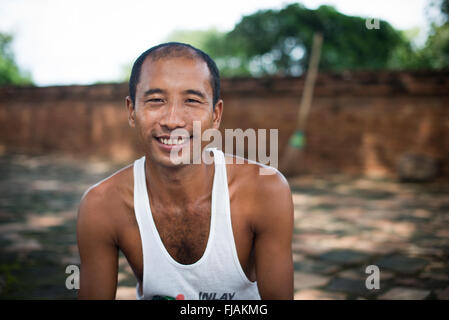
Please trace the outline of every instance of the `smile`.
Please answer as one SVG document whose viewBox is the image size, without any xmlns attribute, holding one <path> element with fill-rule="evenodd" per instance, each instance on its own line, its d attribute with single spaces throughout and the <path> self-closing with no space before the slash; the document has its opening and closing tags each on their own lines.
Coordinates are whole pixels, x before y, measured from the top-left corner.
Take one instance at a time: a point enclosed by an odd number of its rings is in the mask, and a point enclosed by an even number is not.
<svg viewBox="0 0 449 320">
<path fill-rule="evenodd" d="M 165 145 L 178 145 L 183 144 L 190 138 L 184 137 L 178 137 L 176 138 L 157 138 L 159 142 L 160 142 Z"/>
<path fill-rule="evenodd" d="M 160 147 L 167 151 L 171 150 L 173 148 L 179 148 L 190 143 L 191 137 L 184 136 L 174 137 L 167 136 L 164 136 L 160 137 L 155 137 L 155 138 L 159 143 Z"/>
</svg>

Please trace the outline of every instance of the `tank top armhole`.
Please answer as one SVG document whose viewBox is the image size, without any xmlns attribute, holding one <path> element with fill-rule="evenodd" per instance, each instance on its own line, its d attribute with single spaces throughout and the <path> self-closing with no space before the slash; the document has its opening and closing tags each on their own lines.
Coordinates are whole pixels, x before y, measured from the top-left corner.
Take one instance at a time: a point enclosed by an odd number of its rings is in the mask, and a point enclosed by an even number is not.
<svg viewBox="0 0 449 320">
<path fill-rule="evenodd" d="M 228 233 L 229 240 L 235 267 L 236 267 L 241 277 L 245 284 L 250 285 L 257 285 L 257 280 L 253 282 L 246 275 L 242 267 L 238 255 L 234 235 L 232 225 L 232 218 L 230 206 L 230 199 L 229 195 L 227 175 L 226 160 L 225 154 L 221 150 L 217 150 L 214 152 L 218 152 L 221 165 L 222 163 L 222 171 L 224 191 L 224 196 L 226 203 L 226 218 Z"/>
</svg>

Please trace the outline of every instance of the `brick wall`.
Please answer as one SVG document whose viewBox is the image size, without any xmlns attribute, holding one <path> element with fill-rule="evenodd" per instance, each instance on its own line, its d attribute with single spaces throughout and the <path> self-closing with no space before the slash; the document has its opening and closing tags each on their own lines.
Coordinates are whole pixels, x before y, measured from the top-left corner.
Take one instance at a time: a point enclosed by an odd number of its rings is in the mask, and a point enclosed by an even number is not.
<svg viewBox="0 0 449 320">
<path fill-rule="evenodd" d="M 440 176 L 449 178 L 449 71 L 435 72 L 367 72 L 328 74 L 320 74 L 317 81 L 314 99 L 306 132 L 307 140 L 303 170 L 314 173 L 340 173 L 378 175 L 395 175 L 396 164 L 402 154 L 409 152 L 424 154 L 435 158 L 440 166 Z M 84 157 L 98 156 L 124 162 L 130 161 L 142 153 L 133 131 L 128 125 L 124 99 L 127 94 L 127 84 L 102 84 L 89 86 L 66 86 L 17 88 L 13 87 L 0 88 L 0 148 L 3 152 L 52 153 L 61 153 Z M 222 96 L 225 102 L 222 128 L 238 128 L 279 129 L 279 156 L 283 154 L 288 138 L 293 131 L 305 78 L 236 78 L 222 80 Z"/>
</svg>

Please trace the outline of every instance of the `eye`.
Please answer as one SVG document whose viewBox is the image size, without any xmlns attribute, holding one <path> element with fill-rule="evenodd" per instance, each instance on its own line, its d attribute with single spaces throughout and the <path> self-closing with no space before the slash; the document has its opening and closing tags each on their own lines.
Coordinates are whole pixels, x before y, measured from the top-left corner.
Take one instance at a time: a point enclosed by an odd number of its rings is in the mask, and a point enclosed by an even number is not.
<svg viewBox="0 0 449 320">
<path fill-rule="evenodd" d="M 189 98 L 190 99 L 186 99 L 186 102 L 189 103 L 199 103 L 199 101 L 198 100 Z"/>
<path fill-rule="evenodd" d="M 163 99 L 159 98 L 154 98 L 146 100 L 146 102 L 158 103 L 162 103 L 163 101 Z"/>
</svg>

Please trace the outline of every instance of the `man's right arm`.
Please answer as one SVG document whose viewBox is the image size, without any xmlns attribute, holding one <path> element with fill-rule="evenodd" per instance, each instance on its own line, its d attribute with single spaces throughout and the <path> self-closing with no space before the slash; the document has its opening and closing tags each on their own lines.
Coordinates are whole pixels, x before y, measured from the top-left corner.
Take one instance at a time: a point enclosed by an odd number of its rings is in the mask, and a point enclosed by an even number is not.
<svg viewBox="0 0 449 320">
<path fill-rule="evenodd" d="M 81 262 L 79 299 L 115 299 L 117 284 L 118 260 L 118 248 L 116 244 L 114 225 L 113 220 L 110 215 L 113 211 L 113 200 L 108 199 L 108 194 L 101 185 L 89 190 L 82 199 L 78 213 L 77 228 L 77 239 Z"/>
</svg>

